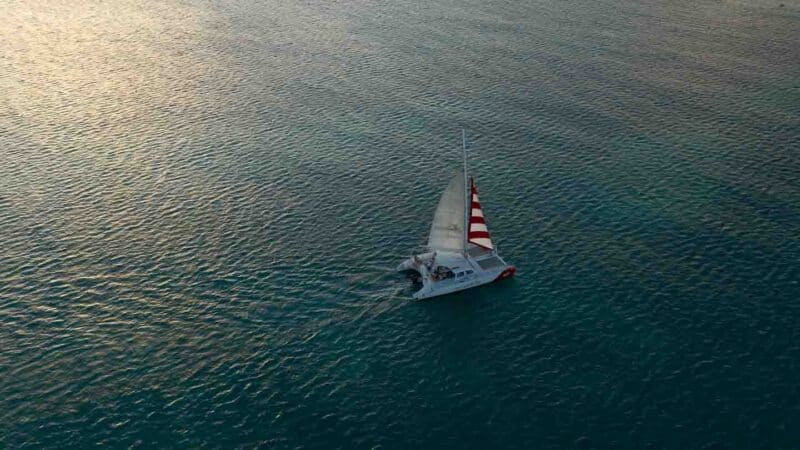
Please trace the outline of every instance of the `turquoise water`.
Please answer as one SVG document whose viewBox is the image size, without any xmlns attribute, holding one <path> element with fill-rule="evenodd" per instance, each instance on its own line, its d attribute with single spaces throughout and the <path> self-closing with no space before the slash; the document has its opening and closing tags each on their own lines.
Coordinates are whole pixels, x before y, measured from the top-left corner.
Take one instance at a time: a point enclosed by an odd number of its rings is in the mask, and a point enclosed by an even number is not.
<svg viewBox="0 0 800 450">
<path fill-rule="evenodd" d="M 800 448 L 800 89 L 800 5 L 795 1 L 551 1 L 260 1 L 4 0 L 0 10 L 0 448 L 122 447 L 363 448 Z M 513 280 L 427 302 L 409 302 L 410 286 L 392 268 L 424 243 L 438 196 L 460 161 L 460 127 L 469 130 L 471 165 L 496 246 L 519 270 Z"/>
</svg>

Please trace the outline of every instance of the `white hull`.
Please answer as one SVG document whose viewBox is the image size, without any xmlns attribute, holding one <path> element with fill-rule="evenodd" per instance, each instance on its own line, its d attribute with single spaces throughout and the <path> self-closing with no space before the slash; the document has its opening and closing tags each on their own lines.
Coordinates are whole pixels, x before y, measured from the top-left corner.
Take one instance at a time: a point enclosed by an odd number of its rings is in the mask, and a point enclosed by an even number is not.
<svg viewBox="0 0 800 450">
<path fill-rule="evenodd" d="M 431 259 L 433 253 L 425 253 L 405 260 L 398 266 L 397 271 L 414 270 L 420 274 L 423 287 L 413 294 L 413 299 L 423 299 L 435 297 L 461 291 L 504 279 L 514 274 L 515 270 L 514 266 L 508 265 L 495 253 L 479 259 L 475 259 L 458 253 L 439 253 L 435 259 L 437 264 L 445 265 L 451 269 L 453 277 L 439 278 L 429 270 L 430 265 L 425 262 Z"/>
</svg>

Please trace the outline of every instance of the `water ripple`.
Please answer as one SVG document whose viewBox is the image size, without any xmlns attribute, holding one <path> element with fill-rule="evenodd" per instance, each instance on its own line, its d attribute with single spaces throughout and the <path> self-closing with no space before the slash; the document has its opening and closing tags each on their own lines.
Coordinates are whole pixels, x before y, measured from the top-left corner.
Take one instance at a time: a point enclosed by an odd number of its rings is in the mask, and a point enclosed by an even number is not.
<svg viewBox="0 0 800 450">
<path fill-rule="evenodd" d="M 797 445 L 800 393 L 794 381 L 800 359 L 797 300 L 800 296 L 800 180 L 796 26 L 800 11 L 792 2 L 728 1 L 425 2 L 181 2 L 10 0 L 0 10 L 0 258 L 0 448 L 61 448 L 66 446 L 348 448 L 356 447 L 517 448 L 791 448 Z M 424 241 L 444 175 L 459 166 L 459 127 L 469 129 L 471 161 L 496 243 L 519 272 L 514 280 L 429 302 L 409 303 L 410 285 L 392 268 Z"/>
</svg>

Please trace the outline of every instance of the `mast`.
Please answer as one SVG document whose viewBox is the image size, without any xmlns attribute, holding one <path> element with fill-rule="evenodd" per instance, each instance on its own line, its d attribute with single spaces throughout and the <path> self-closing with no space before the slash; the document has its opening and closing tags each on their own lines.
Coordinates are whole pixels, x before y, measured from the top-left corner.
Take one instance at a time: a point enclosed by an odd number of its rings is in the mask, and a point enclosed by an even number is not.
<svg viewBox="0 0 800 450">
<path fill-rule="evenodd" d="M 465 210 L 464 221 L 464 244 L 463 246 L 465 257 L 467 253 L 468 241 L 469 219 L 471 200 L 471 194 L 469 190 L 469 184 L 467 176 L 467 160 L 466 137 L 466 131 L 462 126 L 462 140 L 464 160 L 464 179 L 465 205 L 464 212 Z"/>
</svg>

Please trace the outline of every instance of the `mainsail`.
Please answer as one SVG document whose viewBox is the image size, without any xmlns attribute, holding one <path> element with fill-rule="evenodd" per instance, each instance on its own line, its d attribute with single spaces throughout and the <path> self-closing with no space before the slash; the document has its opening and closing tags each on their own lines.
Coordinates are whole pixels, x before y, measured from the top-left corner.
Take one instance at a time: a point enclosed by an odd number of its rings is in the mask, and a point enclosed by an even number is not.
<svg viewBox="0 0 800 450">
<path fill-rule="evenodd" d="M 479 246 L 490 251 L 494 249 L 478 197 L 477 189 L 472 178 L 470 178 L 471 203 L 469 219 L 469 226 L 467 236 L 468 242 Z"/>
<path fill-rule="evenodd" d="M 451 180 L 441 197 L 435 213 L 428 240 L 428 246 L 429 250 L 459 252 L 464 252 L 464 230 L 466 194 L 464 174 L 459 171 Z"/>
</svg>

